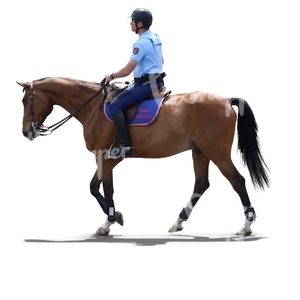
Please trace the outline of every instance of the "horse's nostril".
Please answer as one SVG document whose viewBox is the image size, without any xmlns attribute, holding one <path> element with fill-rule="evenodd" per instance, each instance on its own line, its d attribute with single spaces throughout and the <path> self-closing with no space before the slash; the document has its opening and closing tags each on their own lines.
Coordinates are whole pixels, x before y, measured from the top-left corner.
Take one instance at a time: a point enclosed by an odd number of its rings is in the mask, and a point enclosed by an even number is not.
<svg viewBox="0 0 300 300">
<path fill-rule="evenodd" d="M 25 131 L 23 131 L 23 134 L 26 138 L 27 136 L 27 132 Z"/>
</svg>

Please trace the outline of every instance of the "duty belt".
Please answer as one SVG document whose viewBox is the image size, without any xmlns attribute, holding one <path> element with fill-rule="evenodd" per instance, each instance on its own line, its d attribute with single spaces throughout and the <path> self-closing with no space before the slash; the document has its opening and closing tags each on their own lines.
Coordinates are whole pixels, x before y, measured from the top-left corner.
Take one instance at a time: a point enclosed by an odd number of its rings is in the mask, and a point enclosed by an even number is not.
<svg viewBox="0 0 300 300">
<path fill-rule="evenodd" d="M 151 74 L 146 74 L 141 77 L 137 78 L 134 78 L 134 81 L 140 84 L 147 83 L 151 83 L 155 82 L 157 83 L 161 83 L 163 82 L 163 78 L 166 76 L 165 72 L 161 73 Z"/>
</svg>

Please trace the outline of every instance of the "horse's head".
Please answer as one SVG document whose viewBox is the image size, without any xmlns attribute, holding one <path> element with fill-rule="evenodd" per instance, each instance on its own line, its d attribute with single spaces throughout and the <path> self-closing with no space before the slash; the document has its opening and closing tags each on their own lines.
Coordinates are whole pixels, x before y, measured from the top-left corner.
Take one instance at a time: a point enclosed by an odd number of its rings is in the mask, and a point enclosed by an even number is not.
<svg viewBox="0 0 300 300">
<path fill-rule="evenodd" d="M 48 98 L 46 93 L 37 85 L 37 87 L 34 86 L 34 82 L 27 83 L 23 83 L 17 82 L 22 88 L 23 86 L 24 96 L 22 100 L 24 108 L 23 121 L 23 135 L 30 140 L 32 140 L 45 131 L 45 126 L 44 128 L 43 123 L 46 118 L 53 110 L 53 106 L 50 102 Z"/>
</svg>

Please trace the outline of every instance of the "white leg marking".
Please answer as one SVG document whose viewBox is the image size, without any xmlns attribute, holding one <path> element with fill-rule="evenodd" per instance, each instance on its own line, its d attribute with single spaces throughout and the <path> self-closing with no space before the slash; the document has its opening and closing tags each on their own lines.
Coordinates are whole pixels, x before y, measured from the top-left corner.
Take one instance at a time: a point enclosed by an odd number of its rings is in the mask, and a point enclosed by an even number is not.
<svg viewBox="0 0 300 300">
<path fill-rule="evenodd" d="M 179 217 L 178 218 L 174 224 L 172 225 L 168 231 L 168 232 L 172 233 L 170 232 L 174 232 L 181 231 L 183 229 L 182 222 L 184 221 L 186 220 L 184 220 Z"/>
<path fill-rule="evenodd" d="M 247 218 L 245 219 L 245 223 L 243 227 L 237 232 L 235 233 L 238 235 L 250 235 L 252 232 L 251 226 L 254 221 L 249 222 Z"/>
<path fill-rule="evenodd" d="M 113 222 L 109 222 L 107 218 L 106 220 L 98 229 L 95 235 L 108 235 L 109 231 L 110 233 L 110 229 L 109 227 L 113 224 L 115 223 Z"/>
</svg>

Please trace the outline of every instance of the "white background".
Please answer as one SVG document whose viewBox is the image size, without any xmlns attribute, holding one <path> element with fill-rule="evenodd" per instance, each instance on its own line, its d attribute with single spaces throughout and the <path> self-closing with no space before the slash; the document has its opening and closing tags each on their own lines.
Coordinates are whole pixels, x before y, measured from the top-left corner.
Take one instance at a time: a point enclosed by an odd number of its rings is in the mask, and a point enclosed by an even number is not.
<svg viewBox="0 0 300 300">
<path fill-rule="evenodd" d="M 175 299 L 273 299 L 299 299 L 298 279 L 299 259 L 299 195 L 298 191 L 299 149 L 299 49 L 298 41 L 300 24 L 295 1 L 108 1 L 30 1 L 3 1 L 0 8 L 1 42 L 1 216 L 0 295 L 1 299 L 118 299 L 162 299 L 167 297 Z M 154 18 L 152 31 L 159 34 L 163 42 L 166 78 L 165 85 L 175 93 L 202 90 L 229 97 L 240 97 L 246 99 L 254 111 L 258 124 L 262 153 L 271 171 L 272 186 L 264 192 L 256 191 L 252 186 L 247 168 L 242 167 L 235 140 L 232 153 L 237 167 L 246 179 L 248 191 L 258 216 L 253 226 L 253 237 L 243 241 L 234 238 L 234 232 L 242 226 L 244 219 L 241 203 L 229 184 L 212 163 L 210 167 L 210 188 L 198 203 L 183 231 L 171 236 L 167 231 L 191 196 L 194 182 L 191 153 L 187 152 L 170 158 L 154 160 L 134 159 L 124 161 L 114 170 L 116 208 L 124 214 L 125 226 L 111 226 L 111 238 L 95 240 L 90 237 L 104 221 L 105 215 L 89 192 L 89 183 L 96 168 L 93 155 L 86 150 L 80 123 L 72 119 L 49 137 L 42 137 L 30 142 L 22 136 L 22 89 L 15 83 L 51 76 L 71 77 L 91 81 L 101 81 L 105 74 L 118 70 L 128 61 L 132 45 L 137 37 L 130 29 L 128 17 L 136 7 L 145 7 L 152 11 Z M 57 107 L 44 124 L 51 125 L 66 116 L 67 112 Z"/>
</svg>

